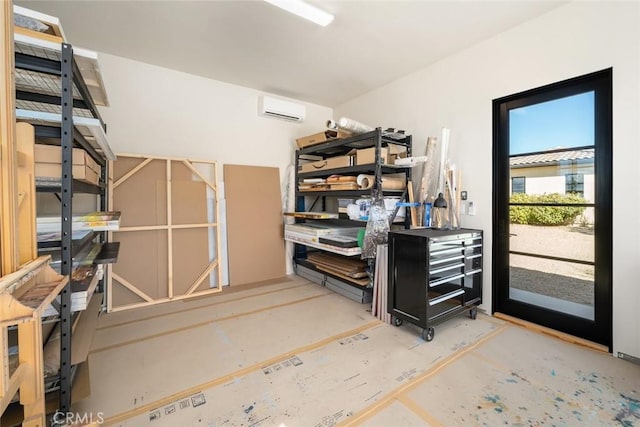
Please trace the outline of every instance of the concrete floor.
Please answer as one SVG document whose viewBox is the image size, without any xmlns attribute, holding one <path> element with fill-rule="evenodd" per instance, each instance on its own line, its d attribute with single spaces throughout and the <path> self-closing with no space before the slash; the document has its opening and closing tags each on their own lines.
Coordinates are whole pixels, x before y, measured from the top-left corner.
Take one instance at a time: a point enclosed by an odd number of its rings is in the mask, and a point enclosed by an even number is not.
<svg viewBox="0 0 640 427">
<path fill-rule="evenodd" d="M 100 318 L 89 359 L 91 374 L 91 396 L 73 406 L 75 411 L 103 415 L 107 425 L 132 426 L 321 426 L 344 425 L 390 426 L 485 425 L 634 425 L 640 423 L 640 367 L 594 350 L 581 347 L 482 314 L 474 321 L 462 315 L 436 327 L 435 339 L 428 343 L 420 339 L 420 330 L 410 324 L 396 327 L 379 322 L 368 313 L 366 305 L 360 305 L 294 275 L 288 281 L 255 287 L 238 288 L 205 298 L 104 315 Z"/>
</svg>

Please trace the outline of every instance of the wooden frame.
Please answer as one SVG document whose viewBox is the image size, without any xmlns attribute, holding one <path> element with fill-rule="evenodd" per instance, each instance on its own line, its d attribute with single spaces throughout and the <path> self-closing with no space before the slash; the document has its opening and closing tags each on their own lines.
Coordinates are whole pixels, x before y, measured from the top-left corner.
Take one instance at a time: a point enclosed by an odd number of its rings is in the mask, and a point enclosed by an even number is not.
<svg viewBox="0 0 640 427">
<path fill-rule="evenodd" d="M 13 30 L 13 6 L 11 1 L 4 1 L 0 7 L 0 21 L 2 25 L 0 48 L 0 77 L 2 81 L 2 90 L 0 90 L 0 208 L 2 213 L 0 229 L 0 276 L 13 272 L 18 268 L 17 231 L 16 222 L 17 212 L 16 161 L 15 126 L 15 110 L 14 53 Z"/>
<path fill-rule="evenodd" d="M 135 166 L 113 182 L 109 187 L 110 206 L 114 206 L 114 194 L 121 185 L 144 169 L 153 161 L 165 161 L 166 197 L 166 224 L 155 225 L 121 226 L 118 233 L 149 231 L 166 231 L 167 249 L 167 297 L 153 297 L 126 278 L 113 271 L 113 266 L 109 266 L 110 272 L 107 284 L 107 311 L 112 312 L 125 310 L 220 292 L 222 284 L 222 275 L 219 215 L 219 193 L 217 185 L 217 165 L 216 161 L 138 155 L 134 154 L 118 154 L 118 159 L 142 159 L 140 163 Z M 174 260 L 173 247 L 175 230 L 201 229 L 203 228 L 215 230 L 215 257 L 189 286 L 185 292 L 178 292 L 174 287 Z M 216 222 L 206 222 L 174 224 L 174 214 L 172 206 L 172 167 L 177 164 L 185 166 L 191 174 L 213 192 L 214 196 Z M 113 301 L 113 293 L 119 286 L 126 289 L 140 298 L 142 302 L 119 305 Z M 196 290 L 211 273 L 217 267 L 217 286 L 204 290 Z M 207 165 L 211 167 L 213 182 L 196 168 L 197 164 Z"/>
<path fill-rule="evenodd" d="M 18 260 L 20 266 L 38 257 L 37 249 L 36 216 L 36 197 L 34 149 L 35 139 L 35 130 L 33 126 L 27 123 L 16 123 L 16 133 L 17 167 L 16 172 L 17 194 L 17 215 L 16 220 L 17 230 Z"/>
<path fill-rule="evenodd" d="M 35 234 L 35 187 L 33 169 L 33 128 L 25 124 L 16 129 L 15 105 L 13 7 L 12 1 L 4 1 L 0 7 L 0 21 L 2 25 L 0 48 L 0 76 L 3 86 L 0 92 L 0 207 L 2 214 L 0 226 L 0 277 L 0 319 L 0 414 L 4 412 L 19 389 L 24 416 L 22 425 L 32 427 L 46 425 L 43 358 L 42 313 L 69 280 L 57 274 L 48 266 L 49 257 L 36 258 L 37 254 Z M 17 367 L 11 373 L 8 350 L 8 328 L 17 326 L 19 349 Z M 20 263 L 25 266 L 18 270 Z"/>
<path fill-rule="evenodd" d="M 4 412 L 18 390 L 20 390 L 20 402 L 23 406 L 24 418 L 22 425 L 32 427 L 46 425 L 45 410 L 43 343 L 41 315 L 68 282 L 68 277 L 59 275 L 48 266 L 50 256 L 45 256 L 30 262 L 18 271 L 0 278 L 0 339 L 2 359 L 0 365 L 0 412 Z M 8 327 L 17 326 L 19 350 L 17 367 L 12 373 L 9 368 L 8 341 Z"/>
</svg>

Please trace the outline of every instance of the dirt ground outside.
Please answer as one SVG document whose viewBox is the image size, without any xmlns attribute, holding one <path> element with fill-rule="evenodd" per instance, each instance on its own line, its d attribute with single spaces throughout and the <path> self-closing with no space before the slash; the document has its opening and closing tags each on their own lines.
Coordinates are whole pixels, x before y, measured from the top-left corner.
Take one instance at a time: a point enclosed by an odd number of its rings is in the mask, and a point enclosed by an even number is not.
<svg viewBox="0 0 640 427">
<path fill-rule="evenodd" d="M 544 259 L 535 257 L 510 254 L 510 283 L 512 287 L 581 304 L 594 305 L 594 267 L 589 265 Z M 593 229 L 589 227 L 567 226 L 539 226 L 515 224 L 510 224 L 509 250 L 514 251 L 559 257 L 594 262 L 595 250 Z"/>
</svg>

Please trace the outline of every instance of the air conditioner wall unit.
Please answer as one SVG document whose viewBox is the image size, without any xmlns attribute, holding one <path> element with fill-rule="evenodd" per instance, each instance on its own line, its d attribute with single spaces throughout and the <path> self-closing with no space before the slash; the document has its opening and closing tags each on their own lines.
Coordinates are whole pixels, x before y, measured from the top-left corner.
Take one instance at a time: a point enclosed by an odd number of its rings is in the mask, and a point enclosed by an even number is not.
<svg viewBox="0 0 640 427">
<path fill-rule="evenodd" d="M 297 122 L 303 122 L 305 118 L 306 108 L 304 105 L 282 99 L 276 98 L 269 96 L 263 95 L 259 97 L 259 114 L 266 117 L 270 117 Z"/>
</svg>

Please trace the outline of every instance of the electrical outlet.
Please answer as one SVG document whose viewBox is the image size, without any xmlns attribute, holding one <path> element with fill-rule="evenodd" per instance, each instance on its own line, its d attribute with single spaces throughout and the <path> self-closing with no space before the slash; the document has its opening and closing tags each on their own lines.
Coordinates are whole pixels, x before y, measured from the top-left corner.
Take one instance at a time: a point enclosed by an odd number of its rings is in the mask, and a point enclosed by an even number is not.
<svg viewBox="0 0 640 427">
<path fill-rule="evenodd" d="M 460 194 L 461 196 L 461 200 L 466 201 L 468 196 L 468 195 L 467 191 L 461 191 Z"/>
<path fill-rule="evenodd" d="M 476 207 L 473 201 L 469 201 L 467 205 L 467 215 L 474 216 L 472 215 L 476 215 Z"/>
</svg>

